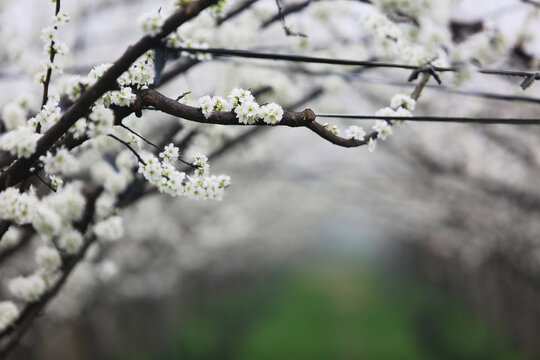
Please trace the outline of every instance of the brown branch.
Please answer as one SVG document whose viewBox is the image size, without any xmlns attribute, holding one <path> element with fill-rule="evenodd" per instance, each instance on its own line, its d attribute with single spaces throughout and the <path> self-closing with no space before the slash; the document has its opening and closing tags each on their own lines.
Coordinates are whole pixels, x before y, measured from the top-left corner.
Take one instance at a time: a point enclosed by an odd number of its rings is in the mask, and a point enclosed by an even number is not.
<svg viewBox="0 0 540 360">
<path fill-rule="evenodd" d="M 188 120 L 200 123 L 208 124 L 231 125 L 243 125 L 238 120 L 234 111 L 224 112 L 215 112 L 207 119 L 203 114 L 200 108 L 182 104 L 152 89 L 139 90 L 138 96 L 143 106 L 151 106 L 165 113 Z M 295 127 L 305 126 L 315 120 L 315 114 L 311 109 L 307 109 L 301 112 L 297 112 L 285 111 L 282 120 L 276 125 Z M 269 125 L 260 120 L 253 125 Z"/>
</svg>

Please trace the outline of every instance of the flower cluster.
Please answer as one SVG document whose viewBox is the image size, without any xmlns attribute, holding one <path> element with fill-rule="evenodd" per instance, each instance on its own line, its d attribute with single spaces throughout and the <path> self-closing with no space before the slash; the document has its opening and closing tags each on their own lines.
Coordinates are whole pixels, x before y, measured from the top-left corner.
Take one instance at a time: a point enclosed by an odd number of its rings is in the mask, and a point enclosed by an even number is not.
<svg viewBox="0 0 540 360">
<path fill-rule="evenodd" d="M 209 174 L 209 166 L 207 157 L 199 154 L 195 155 L 193 163 L 195 170 L 192 175 L 186 175 L 185 172 L 179 171 L 175 168 L 174 163 L 179 157 L 179 149 L 172 144 L 169 144 L 164 151 L 160 153 L 158 158 L 151 154 L 143 154 L 141 157 L 144 162 L 139 162 L 139 172 L 152 184 L 158 187 L 159 191 L 175 196 L 187 196 L 194 199 L 213 199 L 220 200 L 223 195 L 224 189 L 230 185 L 230 177 L 223 175 L 215 176 Z M 163 158 L 162 163 L 159 158 Z"/>
<path fill-rule="evenodd" d="M 427 62 L 430 57 L 425 48 L 407 39 L 406 36 L 400 27 L 382 14 L 371 14 L 360 20 L 360 25 L 365 32 L 371 35 L 376 39 L 376 43 L 382 56 L 402 61 L 413 64 L 422 64 Z"/>
<path fill-rule="evenodd" d="M 47 152 L 45 156 L 41 156 L 39 159 L 43 164 L 45 172 L 49 174 L 55 174 L 59 173 L 68 174 L 72 174 L 78 170 L 78 163 L 74 156 L 65 148 L 59 148 L 53 155 L 51 152 Z"/>
<path fill-rule="evenodd" d="M 93 230 L 94 233 L 100 241 L 107 242 L 118 240 L 124 235 L 124 231 L 122 219 L 120 216 L 112 216 L 102 221 L 101 221 L 94 225 Z"/>
<path fill-rule="evenodd" d="M 53 25 L 48 26 L 42 29 L 41 34 L 41 39 L 44 43 L 43 48 L 43 52 L 45 56 L 41 63 L 42 71 L 37 76 L 40 83 L 44 83 L 46 78 L 47 71 L 51 69 L 58 72 L 62 72 L 62 67 L 58 62 L 52 63 L 50 59 L 50 55 L 53 50 L 58 55 L 65 55 L 68 53 L 68 49 L 67 45 L 59 40 L 58 35 L 58 28 L 66 24 L 70 19 L 66 13 L 60 13 L 55 16 Z"/>
<path fill-rule="evenodd" d="M 13 302 L 9 301 L 0 301 L 0 332 L 3 331 L 15 321 L 19 314 L 19 312 L 16 306 Z"/>
<path fill-rule="evenodd" d="M 70 229 L 62 234 L 57 241 L 58 247 L 64 251 L 68 254 L 72 255 L 77 253 L 80 249 L 83 244 L 83 238 L 81 233 L 73 229 Z"/>
<path fill-rule="evenodd" d="M 397 110 L 400 108 L 406 109 L 407 110 L 414 111 L 416 105 L 416 101 L 408 95 L 401 94 L 397 94 L 392 97 L 390 104 L 392 108 Z"/>
<path fill-rule="evenodd" d="M 345 137 L 347 138 L 351 138 L 356 140 L 363 141 L 366 134 L 366 133 L 363 128 L 355 125 L 351 125 L 345 132 Z"/>
<path fill-rule="evenodd" d="M 219 96 L 211 97 L 207 95 L 199 98 L 199 102 L 202 111 L 205 118 L 209 118 L 214 111 L 232 111 L 232 105 L 225 99 Z"/>
<path fill-rule="evenodd" d="M 124 72 L 118 79 L 118 84 L 122 87 L 129 87 L 142 88 L 153 83 L 155 75 L 154 62 L 154 51 L 148 51 L 140 57 L 129 67 L 128 71 Z M 127 92 L 126 95 L 131 100 L 130 105 L 134 99 Z M 126 89 L 125 91 L 130 91 Z"/>
<path fill-rule="evenodd" d="M 376 131 L 378 135 L 377 138 L 383 140 L 385 140 L 388 135 L 389 137 L 392 133 L 392 128 L 389 122 L 385 120 L 376 120 L 376 121 L 372 128 Z"/>
<path fill-rule="evenodd" d="M 160 7 L 158 10 L 153 10 L 142 15 L 138 18 L 138 22 L 140 26 L 144 33 L 151 36 L 155 36 L 160 32 L 165 20 Z"/>
<path fill-rule="evenodd" d="M 60 235 L 67 231 L 71 231 L 71 223 L 80 219 L 82 216 L 86 202 L 85 197 L 82 195 L 80 183 L 71 182 L 60 188 L 56 192 L 43 197 L 39 203 L 35 204 L 34 210 L 31 221 L 37 232 L 47 239 L 56 236 Z"/>
<path fill-rule="evenodd" d="M 35 254 L 35 258 L 36 262 L 40 268 L 48 272 L 53 272 L 59 269 L 61 265 L 62 261 L 60 255 L 56 249 L 52 247 L 48 246 L 41 246 L 36 250 Z"/>
<path fill-rule="evenodd" d="M 0 249 L 3 249 L 10 248 L 18 244 L 20 240 L 20 232 L 18 228 L 14 227 L 9 227 L 8 229 L 0 239 Z"/>
<path fill-rule="evenodd" d="M 216 111 L 234 111 L 239 122 L 243 124 L 253 124 L 260 120 L 268 124 L 274 125 L 280 122 L 283 116 L 283 109 L 278 105 L 274 103 L 265 104 L 261 106 L 256 101 L 250 91 L 238 88 L 234 88 L 228 96 L 228 100 L 218 96 L 214 97 L 204 96 L 199 99 L 199 103 L 204 116 L 208 118 Z"/>
<path fill-rule="evenodd" d="M 37 274 L 34 274 L 26 277 L 20 276 L 15 278 L 10 281 L 8 285 L 8 289 L 13 296 L 21 300 L 29 302 L 34 302 L 38 300 L 43 294 L 47 290 L 46 284 L 41 275 Z"/>
<path fill-rule="evenodd" d="M 104 63 L 98 65 L 91 69 L 91 70 L 87 77 L 83 82 L 88 84 L 90 86 L 94 85 L 109 69 L 113 64 L 109 63 Z"/>
<path fill-rule="evenodd" d="M 95 137 L 101 135 L 107 135 L 112 128 L 114 124 L 114 114 L 112 110 L 107 108 L 102 105 L 95 105 L 92 110 L 89 117 L 90 122 L 88 125 L 88 130 L 87 132 L 89 137 Z"/>
<path fill-rule="evenodd" d="M 19 126 L 14 130 L 8 132 L 0 137 L 0 149 L 7 151 L 16 156 L 28 158 L 35 152 L 38 140 L 40 139 L 42 135 L 35 132 L 35 128 L 28 126 Z"/>
<path fill-rule="evenodd" d="M 5 104 L 2 110 L 1 115 L 1 120 L 5 126 L 9 130 L 13 130 L 20 126 L 26 125 L 27 119 L 26 115 L 30 111 L 31 107 L 30 105 L 31 101 L 26 95 L 23 95 L 18 97 L 15 101 Z"/>
<path fill-rule="evenodd" d="M 35 209 L 38 202 L 39 201 L 32 188 L 29 192 L 20 193 L 17 189 L 10 187 L 0 193 L 0 219 L 12 221 L 19 225 L 31 223 L 34 217 Z"/>
</svg>

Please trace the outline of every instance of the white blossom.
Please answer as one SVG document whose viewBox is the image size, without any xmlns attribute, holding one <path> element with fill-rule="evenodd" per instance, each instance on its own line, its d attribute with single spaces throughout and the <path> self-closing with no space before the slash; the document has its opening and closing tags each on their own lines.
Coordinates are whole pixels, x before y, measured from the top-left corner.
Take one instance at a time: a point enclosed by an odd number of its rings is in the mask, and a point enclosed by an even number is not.
<svg viewBox="0 0 540 360">
<path fill-rule="evenodd" d="M 392 129 L 390 125 L 387 121 L 383 120 L 376 120 L 375 126 L 374 124 L 372 128 L 377 132 L 378 136 L 381 140 L 385 140 L 387 136 L 391 135 L 392 133 Z"/>
<path fill-rule="evenodd" d="M 240 123 L 245 124 L 253 124 L 256 122 L 259 111 L 259 106 L 256 102 L 252 101 L 243 101 L 240 105 L 236 106 L 234 110 Z"/>
<path fill-rule="evenodd" d="M 377 146 L 377 141 L 375 139 L 371 138 L 370 138 L 368 142 L 368 151 L 370 152 L 374 152 Z"/>
<path fill-rule="evenodd" d="M 73 182 L 73 181 L 66 184 L 55 192 L 48 195 L 42 198 L 41 204 L 45 205 L 55 212 L 61 219 L 63 227 L 67 226 L 70 222 L 80 220 L 84 211 L 86 203 L 86 199 L 82 192 L 82 184 L 79 182 Z"/>
<path fill-rule="evenodd" d="M 101 135 L 107 135 L 112 128 L 114 124 L 114 114 L 112 110 L 104 107 L 103 105 L 95 105 L 89 117 L 91 121 L 88 126 L 88 135 L 91 137 L 95 137 Z"/>
<path fill-rule="evenodd" d="M 112 91 L 110 95 L 110 99 L 111 103 L 120 106 L 127 106 L 132 105 L 136 98 L 136 95 L 131 91 L 133 90 L 129 87 L 125 87 L 118 91 Z"/>
<path fill-rule="evenodd" d="M 0 301 L 0 333 L 3 331 L 15 321 L 19 315 L 19 312 L 16 305 L 10 301 Z"/>
<path fill-rule="evenodd" d="M 20 240 L 20 232 L 18 228 L 12 226 L 8 228 L 8 229 L 0 239 L 0 249 L 4 249 L 13 247 L 13 246 L 17 245 Z"/>
<path fill-rule="evenodd" d="M 412 111 L 415 109 L 416 101 L 409 96 L 407 95 L 399 94 L 395 94 L 391 100 L 391 106 L 392 108 L 397 110 L 401 107 L 408 110 Z"/>
<path fill-rule="evenodd" d="M 41 246 L 36 250 L 35 257 L 36 262 L 40 268 L 46 271 L 53 272 L 57 270 L 61 265 L 61 259 L 60 255 L 56 249 L 52 247 L 48 246 Z"/>
<path fill-rule="evenodd" d="M 38 274 L 34 274 L 26 277 L 20 276 L 15 278 L 10 281 L 8 285 L 8 289 L 13 296 L 21 300 L 29 302 L 34 302 L 40 299 L 40 298 L 46 290 L 46 285 L 42 277 Z"/>
<path fill-rule="evenodd" d="M 228 96 L 229 100 L 230 103 L 233 108 L 244 102 L 253 102 L 256 100 L 255 99 L 249 90 L 245 90 L 240 88 L 234 88 Z"/>
<path fill-rule="evenodd" d="M 83 244 L 83 238 L 80 232 L 72 229 L 63 233 L 58 239 L 57 243 L 60 249 L 71 255 L 78 253 Z"/>
<path fill-rule="evenodd" d="M 156 35 L 160 32 L 165 20 L 162 13 L 161 8 L 157 11 L 151 11 L 142 15 L 138 18 L 138 22 L 140 26 L 144 33 L 152 36 Z"/>
<path fill-rule="evenodd" d="M 179 156 L 179 148 L 173 145 L 175 144 L 171 143 L 165 147 L 164 151 L 159 154 L 160 159 L 162 157 L 164 162 L 173 163 L 178 160 Z"/>
<path fill-rule="evenodd" d="M 64 183 L 62 179 L 54 175 L 50 175 L 49 177 L 50 181 L 50 184 L 53 189 L 58 190 L 63 184 Z"/>
<path fill-rule="evenodd" d="M 273 103 L 272 103 L 261 106 L 259 109 L 258 117 L 262 119 L 265 123 L 274 125 L 280 122 L 282 118 L 283 114 L 283 110 L 280 105 Z"/>
<path fill-rule="evenodd" d="M 112 216 L 107 219 L 99 222 L 93 227 L 93 231 L 100 241 L 104 241 L 105 242 L 118 240 L 123 237 L 124 233 L 122 218 L 119 216 Z"/>
<path fill-rule="evenodd" d="M 27 113 L 26 109 L 16 102 L 10 102 L 3 107 L 1 115 L 2 120 L 8 130 L 13 130 L 20 126 L 24 126 L 26 122 L 26 113 Z"/>
<path fill-rule="evenodd" d="M 345 132 L 345 137 L 347 138 L 351 138 L 356 140 L 363 141 L 366 134 L 366 133 L 363 128 L 355 125 L 351 125 Z"/>
<path fill-rule="evenodd" d="M 202 97 L 198 100 L 202 111 L 204 116 L 208 119 L 211 116 L 215 106 L 216 102 L 215 98 L 211 97 L 207 95 Z"/>
<path fill-rule="evenodd" d="M 35 152 L 38 140 L 40 139 L 42 135 L 36 133 L 34 127 L 24 126 L 19 126 L 14 130 L 10 131 L 0 137 L 0 149 L 7 151 L 16 156 L 28 158 Z"/>
<path fill-rule="evenodd" d="M 43 203 L 39 203 L 36 207 L 35 215 L 32 223 L 37 232 L 47 237 L 56 236 L 61 232 L 62 228 L 62 220 L 59 214 L 50 207 Z"/>
<path fill-rule="evenodd" d="M 54 155 L 51 152 L 47 152 L 45 156 L 41 156 L 39 159 L 43 162 L 45 172 L 49 174 L 58 174 L 56 173 L 72 174 L 78 171 L 78 163 L 74 156 L 65 148 L 59 148 Z"/>
<path fill-rule="evenodd" d="M 31 188 L 29 192 L 20 193 L 17 189 L 10 187 L 0 193 L 0 219 L 13 221 L 19 225 L 30 223 L 33 221 L 35 215 L 36 207 L 38 203 L 38 200 Z"/>
<path fill-rule="evenodd" d="M 101 64 L 94 67 L 90 72 L 87 78 L 88 85 L 92 85 L 100 79 L 104 74 L 112 65 L 111 63 L 104 63 L 106 64 Z"/>
<path fill-rule="evenodd" d="M 102 281 L 106 282 L 111 280 L 118 275 L 118 268 L 116 264 L 112 261 L 110 260 L 105 260 L 103 261 L 97 265 L 96 269 L 98 278 Z"/>
</svg>

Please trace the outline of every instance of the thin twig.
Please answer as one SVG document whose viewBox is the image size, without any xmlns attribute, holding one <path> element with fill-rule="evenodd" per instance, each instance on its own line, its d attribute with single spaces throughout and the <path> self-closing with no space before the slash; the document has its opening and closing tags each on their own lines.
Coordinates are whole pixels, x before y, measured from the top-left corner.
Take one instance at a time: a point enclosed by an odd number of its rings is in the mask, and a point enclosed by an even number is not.
<svg viewBox="0 0 540 360">
<path fill-rule="evenodd" d="M 38 179 L 51 190 L 54 192 L 58 191 L 52 186 L 52 185 L 48 183 L 40 176 L 38 171 L 37 170 L 35 174 Z"/>
<path fill-rule="evenodd" d="M 112 134 L 108 134 L 108 136 L 116 140 L 121 143 L 125 146 L 137 157 L 138 161 L 144 165 L 146 165 L 146 163 L 141 157 L 130 145 L 130 144 L 124 141 Z"/>
<path fill-rule="evenodd" d="M 141 135 L 127 126 L 122 123 L 121 123 L 117 125 L 125 129 L 144 141 L 145 142 L 150 145 L 156 149 L 160 152 L 164 151 L 159 147 Z"/>
<path fill-rule="evenodd" d="M 281 22 L 282 27 L 284 31 L 287 36 L 297 36 L 307 38 L 307 35 L 299 32 L 295 32 L 291 30 L 291 27 L 286 24 L 285 19 L 285 14 L 282 8 L 280 0 L 275 0 L 276 4 L 278 8 L 278 12 L 277 16 L 278 16 Z M 302 8 L 306 6 L 312 0 L 308 0 L 304 2 L 306 4 L 302 6 Z"/>
</svg>

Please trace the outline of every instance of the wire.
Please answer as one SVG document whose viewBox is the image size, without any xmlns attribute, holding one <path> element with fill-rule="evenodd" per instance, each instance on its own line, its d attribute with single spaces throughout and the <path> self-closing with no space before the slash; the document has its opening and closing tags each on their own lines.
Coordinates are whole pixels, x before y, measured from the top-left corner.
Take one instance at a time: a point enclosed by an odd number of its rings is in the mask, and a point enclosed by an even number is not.
<svg viewBox="0 0 540 360">
<path fill-rule="evenodd" d="M 253 51 L 218 48 L 194 48 L 178 47 L 173 50 L 183 51 L 195 54 L 198 53 L 206 53 L 221 56 L 229 56 L 246 58 L 265 59 L 312 63 L 353 66 L 359 66 L 377 68 L 399 68 L 419 71 L 424 67 L 422 66 L 363 60 L 353 60 L 317 57 L 289 54 L 266 53 Z M 531 71 L 508 70 L 480 68 L 476 70 L 481 74 L 495 75 L 525 77 L 540 77 L 540 73 Z M 449 67 L 428 66 L 430 69 L 437 72 L 457 72 L 459 68 Z"/>
<path fill-rule="evenodd" d="M 356 120 L 401 120 L 419 122 L 433 122 L 456 123 L 469 123 L 492 124 L 528 125 L 540 125 L 540 118 L 501 118 L 469 117 L 457 117 L 435 116 L 422 116 L 400 117 L 368 115 L 344 114 L 317 114 L 316 116 L 320 118 L 336 118 Z"/>
</svg>

